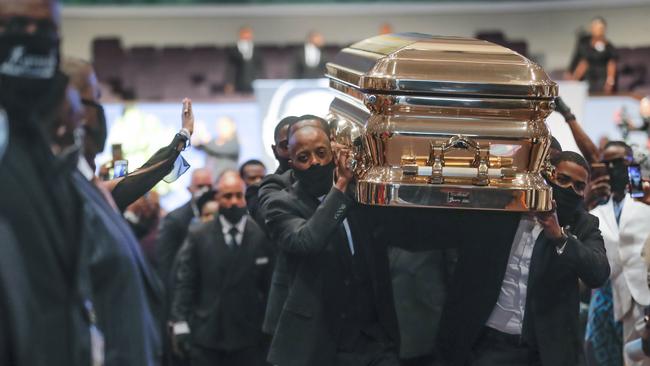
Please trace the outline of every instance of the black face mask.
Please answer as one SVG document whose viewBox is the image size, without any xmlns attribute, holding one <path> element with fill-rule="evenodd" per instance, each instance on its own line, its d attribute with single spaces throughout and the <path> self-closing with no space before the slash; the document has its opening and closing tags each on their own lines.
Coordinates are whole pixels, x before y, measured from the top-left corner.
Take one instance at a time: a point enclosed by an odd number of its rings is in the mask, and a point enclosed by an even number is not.
<svg viewBox="0 0 650 366">
<path fill-rule="evenodd" d="M 48 98 L 51 93 L 52 85 L 59 67 L 59 38 L 53 34 L 45 34 L 39 33 L 31 34 L 6 32 L 0 35 L 0 95 L 4 106 L 9 109 L 31 110 L 39 108 L 43 100 Z"/>
<path fill-rule="evenodd" d="M 584 197 L 579 195 L 570 187 L 562 187 L 550 181 L 547 181 L 553 190 L 553 198 L 557 205 L 557 214 L 559 223 L 562 227 L 573 224 L 577 212 L 583 208 Z"/>
<path fill-rule="evenodd" d="M 627 167 L 622 159 L 616 159 L 608 164 L 608 173 L 610 177 L 610 184 L 612 192 L 617 192 L 621 193 L 625 191 L 627 187 L 629 179 Z"/>
<path fill-rule="evenodd" d="M 100 153 L 104 150 L 107 137 L 107 124 L 106 117 L 104 109 L 102 105 L 92 100 L 82 99 L 82 102 L 85 107 L 89 107 L 95 109 L 97 116 L 97 127 L 91 127 L 87 125 L 84 126 L 85 132 L 88 137 L 92 138 L 95 144 L 97 149 L 97 153 Z"/>
<path fill-rule="evenodd" d="M 281 172 L 285 172 L 291 168 L 288 158 L 284 158 L 276 157 L 276 158 L 279 163 L 279 169 Z"/>
<path fill-rule="evenodd" d="M 319 197 L 327 194 L 333 185 L 333 181 L 335 165 L 334 160 L 324 166 L 318 165 L 313 165 L 306 170 L 302 170 L 294 169 L 295 176 L 305 190 L 314 197 Z"/>
<path fill-rule="evenodd" d="M 219 213 L 227 220 L 231 223 L 234 224 L 238 223 L 247 212 L 247 207 L 239 207 L 234 205 L 228 208 L 219 208 Z"/>
</svg>

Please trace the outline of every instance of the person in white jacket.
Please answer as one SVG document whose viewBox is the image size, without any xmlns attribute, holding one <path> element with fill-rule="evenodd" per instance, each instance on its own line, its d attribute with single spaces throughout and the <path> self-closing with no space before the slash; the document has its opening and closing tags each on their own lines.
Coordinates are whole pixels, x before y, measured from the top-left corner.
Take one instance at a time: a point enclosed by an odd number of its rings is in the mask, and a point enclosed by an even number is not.
<svg viewBox="0 0 650 366">
<path fill-rule="evenodd" d="M 610 279 L 611 285 L 611 309 L 594 309 L 603 302 L 594 299 L 599 295 L 598 290 L 594 293 L 587 334 L 587 340 L 592 342 L 592 348 L 610 347 L 606 345 L 600 345 L 593 341 L 596 337 L 591 337 L 598 327 L 597 312 L 613 314 L 613 322 L 622 322 L 622 340 L 616 336 L 608 337 L 609 340 L 618 338 L 622 344 L 615 346 L 620 347 L 629 341 L 640 338 L 644 325 L 644 308 L 650 304 L 650 292 L 647 281 L 647 267 L 641 254 L 645 243 L 650 233 L 650 206 L 635 200 L 627 193 L 628 178 L 627 167 L 633 160 L 632 149 L 623 142 L 614 141 L 607 144 L 603 152 L 603 162 L 607 164 L 611 191 L 606 203 L 599 205 L 590 212 L 600 220 L 599 228 L 603 236 L 611 271 Z M 625 365 L 650 365 L 650 359 L 634 362 L 625 356 Z M 617 327 L 610 327 L 611 331 Z"/>
</svg>

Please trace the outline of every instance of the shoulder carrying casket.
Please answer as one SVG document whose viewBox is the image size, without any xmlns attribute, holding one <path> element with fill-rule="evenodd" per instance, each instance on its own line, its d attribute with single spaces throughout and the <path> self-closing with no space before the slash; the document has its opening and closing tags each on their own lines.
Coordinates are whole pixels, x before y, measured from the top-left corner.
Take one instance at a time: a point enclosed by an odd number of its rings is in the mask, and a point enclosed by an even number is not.
<svg viewBox="0 0 650 366">
<path fill-rule="evenodd" d="M 362 203 L 373 205 L 430 207 L 517 211 L 543 211 L 551 209 L 551 190 L 540 174 L 545 164 L 551 137 L 544 120 L 553 110 L 557 87 L 540 66 L 511 50 L 489 42 L 473 39 L 408 33 L 378 36 L 362 41 L 342 50 L 333 61 L 327 64 L 327 75 L 337 96 L 331 104 L 329 120 L 334 140 L 351 148 L 357 181 L 357 199 Z"/>
</svg>

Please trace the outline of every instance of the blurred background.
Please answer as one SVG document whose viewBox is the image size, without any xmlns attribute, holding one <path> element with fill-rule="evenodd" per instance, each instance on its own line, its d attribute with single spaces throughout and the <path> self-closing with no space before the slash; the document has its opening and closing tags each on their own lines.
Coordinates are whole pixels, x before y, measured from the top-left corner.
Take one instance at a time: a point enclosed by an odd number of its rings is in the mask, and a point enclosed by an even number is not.
<svg viewBox="0 0 650 366">
<path fill-rule="evenodd" d="M 210 146 L 226 150 L 234 165 L 252 158 L 261 159 L 272 171 L 274 163 L 270 150 L 273 126 L 285 115 L 307 113 L 325 115 L 332 96 L 323 77 L 325 63 L 333 58 L 342 47 L 377 34 L 396 32 L 419 32 L 437 35 L 475 37 L 506 46 L 540 64 L 560 85 L 560 93 L 593 140 L 627 138 L 632 144 L 647 146 L 647 134 L 643 131 L 626 133 L 621 125 L 642 125 L 639 115 L 639 99 L 650 93 L 650 0 L 422 1 L 212 0 L 64 0 L 62 29 L 64 54 L 92 61 L 101 82 L 110 131 L 106 152 L 97 158 L 98 167 L 111 159 L 118 144 L 133 170 L 156 149 L 167 144 L 169 137 L 180 125 L 181 99 L 186 96 L 194 100 L 197 125 L 192 148 L 186 157 L 192 166 L 202 166 L 212 158 Z M 595 17 L 605 19 L 605 38 L 615 51 L 616 81 L 612 91 L 590 90 L 588 81 L 574 81 L 581 42 L 590 39 Z M 159 187 L 163 207 L 171 208 L 188 199 L 186 188 L 190 174 L 172 184 Z M 566 149 L 577 150 L 567 126 L 556 112 L 548 121 L 552 131 Z"/>
</svg>

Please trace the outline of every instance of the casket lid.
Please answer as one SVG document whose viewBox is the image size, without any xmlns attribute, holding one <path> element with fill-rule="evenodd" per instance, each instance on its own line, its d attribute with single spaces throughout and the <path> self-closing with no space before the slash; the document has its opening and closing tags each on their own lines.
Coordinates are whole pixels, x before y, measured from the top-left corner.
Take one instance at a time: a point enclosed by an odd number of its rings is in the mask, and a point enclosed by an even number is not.
<svg viewBox="0 0 650 366">
<path fill-rule="evenodd" d="M 454 37 L 442 37 L 416 33 L 401 33 L 373 37 L 354 44 L 342 50 L 336 57 L 334 61 L 327 64 L 327 75 L 333 83 L 341 83 L 364 92 L 395 93 L 412 93 L 429 95 L 502 97 L 517 98 L 535 98 L 550 99 L 557 95 L 557 85 L 548 76 L 540 66 L 512 50 L 489 42 L 470 38 Z"/>
</svg>

